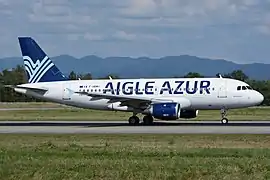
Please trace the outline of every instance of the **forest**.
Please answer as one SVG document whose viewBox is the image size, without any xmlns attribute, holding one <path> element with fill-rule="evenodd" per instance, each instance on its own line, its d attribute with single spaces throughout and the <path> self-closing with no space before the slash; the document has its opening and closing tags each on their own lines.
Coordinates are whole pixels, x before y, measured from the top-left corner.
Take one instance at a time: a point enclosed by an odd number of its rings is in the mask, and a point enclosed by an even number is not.
<svg viewBox="0 0 270 180">
<path fill-rule="evenodd" d="M 26 97 L 25 95 L 22 95 L 13 91 L 12 89 L 4 87 L 4 85 L 13 85 L 22 84 L 27 82 L 26 74 L 23 66 L 17 66 L 16 68 L 3 70 L 0 74 L 0 102 L 31 102 L 33 101 L 40 102 L 41 100 L 30 97 Z M 257 80 L 251 79 L 241 70 L 236 70 L 232 72 L 227 74 L 221 74 L 222 77 L 237 79 L 245 82 L 249 84 L 253 89 L 257 90 L 263 94 L 265 98 L 262 104 L 260 104 L 266 106 L 270 105 L 270 80 Z M 92 75 L 91 73 L 81 74 L 77 74 L 77 73 L 73 71 L 69 73 L 68 78 L 72 80 L 80 79 L 84 80 L 89 79 L 87 80 L 93 79 Z M 179 77 L 188 77 L 192 78 L 197 77 L 205 77 L 201 74 L 196 72 L 190 72 L 183 76 L 176 76 Z M 98 79 L 109 79 L 109 75 L 110 76 L 114 79 L 116 79 L 121 78 L 116 75 L 110 74 L 108 74 L 108 76 Z M 221 75 L 217 74 L 216 76 L 218 77 Z M 125 77 L 120 77 L 123 78 Z"/>
</svg>

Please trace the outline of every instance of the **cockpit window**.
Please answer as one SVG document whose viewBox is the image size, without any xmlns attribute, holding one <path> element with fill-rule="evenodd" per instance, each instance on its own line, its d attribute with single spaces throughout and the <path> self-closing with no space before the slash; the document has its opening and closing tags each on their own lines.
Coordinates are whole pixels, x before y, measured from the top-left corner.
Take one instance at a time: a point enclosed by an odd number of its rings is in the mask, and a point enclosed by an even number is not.
<svg viewBox="0 0 270 180">
<path fill-rule="evenodd" d="M 238 91 L 243 90 L 251 90 L 253 89 L 249 86 L 237 86 L 237 89 Z"/>
</svg>

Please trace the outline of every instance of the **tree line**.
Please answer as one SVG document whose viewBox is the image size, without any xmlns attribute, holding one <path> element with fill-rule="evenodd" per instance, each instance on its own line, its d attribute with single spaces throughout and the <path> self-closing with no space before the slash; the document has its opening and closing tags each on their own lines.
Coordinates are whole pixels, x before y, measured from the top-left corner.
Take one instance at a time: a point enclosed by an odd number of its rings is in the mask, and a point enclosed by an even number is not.
<svg viewBox="0 0 270 180">
<path fill-rule="evenodd" d="M 5 88 L 4 85 L 15 85 L 20 84 L 27 83 L 27 80 L 25 71 L 23 66 L 18 66 L 12 69 L 6 69 L 1 72 L 0 73 L 0 102 L 33 102 L 31 101 L 39 102 L 43 100 L 36 99 L 32 97 L 28 97 L 24 95 L 17 93 L 13 90 L 9 88 Z M 222 77 L 227 78 L 231 78 L 243 81 L 249 84 L 253 89 L 257 90 L 263 94 L 265 98 L 263 103 L 261 104 L 264 105 L 270 105 L 270 80 L 255 80 L 251 79 L 241 70 L 236 70 L 232 72 L 227 74 L 221 74 Z M 75 73 L 77 72 L 71 71 L 67 77 L 71 80 L 79 80 L 77 79 L 85 80 L 89 80 L 93 79 L 92 75 L 91 73 L 81 74 L 79 74 Z M 176 76 L 179 77 L 191 78 L 200 77 L 205 77 L 201 74 L 196 72 L 190 72 L 183 76 Z M 111 74 L 110 74 L 105 77 L 98 79 L 109 79 L 110 77 L 114 79 L 118 79 L 119 77 L 115 75 Z M 220 77 L 220 73 L 215 76 Z"/>
</svg>

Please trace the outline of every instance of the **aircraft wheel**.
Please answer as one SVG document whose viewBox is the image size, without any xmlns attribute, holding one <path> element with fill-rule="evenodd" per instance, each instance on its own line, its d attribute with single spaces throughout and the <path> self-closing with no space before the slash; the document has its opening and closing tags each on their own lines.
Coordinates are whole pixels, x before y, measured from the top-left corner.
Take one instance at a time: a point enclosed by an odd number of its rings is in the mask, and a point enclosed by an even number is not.
<svg viewBox="0 0 270 180">
<path fill-rule="evenodd" d="M 139 125 L 140 121 L 140 120 L 137 116 L 133 116 L 129 118 L 129 125 Z"/>
<path fill-rule="evenodd" d="M 228 124 L 228 119 L 226 118 L 227 114 L 227 110 L 224 108 L 226 107 L 222 108 L 220 114 L 221 112 L 221 123 L 224 124 Z"/>
<path fill-rule="evenodd" d="M 149 125 L 153 124 L 153 117 L 151 115 L 147 115 L 143 117 L 143 121 L 144 125 Z"/>
<path fill-rule="evenodd" d="M 221 121 L 222 124 L 228 124 L 228 119 L 227 118 L 223 118 Z"/>
</svg>

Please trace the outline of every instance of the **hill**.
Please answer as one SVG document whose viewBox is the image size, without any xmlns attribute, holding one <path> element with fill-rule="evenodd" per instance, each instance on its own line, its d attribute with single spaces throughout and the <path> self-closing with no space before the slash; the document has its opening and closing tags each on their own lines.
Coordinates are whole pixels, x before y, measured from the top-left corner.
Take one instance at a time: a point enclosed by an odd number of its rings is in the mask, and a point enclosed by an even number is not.
<svg viewBox="0 0 270 180">
<path fill-rule="evenodd" d="M 138 58 L 122 57 L 114 57 L 102 58 L 92 55 L 77 59 L 77 58 L 67 55 L 62 55 L 51 58 L 61 71 L 67 74 L 72 70 L 78 73 L 86 73 L 90 72 L 94 78 L 103 77 L 109 74 L 117 75 L 123 78 L 165 77 L 183 76 L 189 72 L 197 72 L 205 76 L 215 76 L 218 72 L 223 74 L 231 72 L 238 69 L 243 70 L 251 79 L 262 80 L 270 79 L 270 64 L 252 63 L 254 64 L 237 64 L 233 62 L 224 60 L 216 60 L 196 57 L 194 56 L 183 55 L 179 56 L 168 56 L 160 58 L 154 58 L 142 57 Z M 18 57 L 12 57 L 8 58 L 4 58 L 0 59 L 0 70 L 12 68 L 23 63 L 22 58 Z"/>
</svg>

